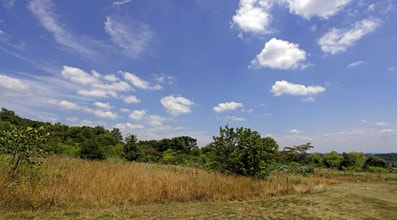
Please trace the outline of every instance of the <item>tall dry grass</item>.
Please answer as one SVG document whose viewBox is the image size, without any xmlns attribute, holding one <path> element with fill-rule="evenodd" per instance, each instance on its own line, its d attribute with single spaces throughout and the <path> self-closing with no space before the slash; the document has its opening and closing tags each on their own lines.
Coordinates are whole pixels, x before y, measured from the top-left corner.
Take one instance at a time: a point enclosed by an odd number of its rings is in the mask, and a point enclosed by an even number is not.
<svg viewBox="0 0 397 220">
<path fill-rule="evenodd" d="M 135 204 L 179 202 L 198 200 L 245 200 L 252 197 L 290 193 L 304 193 L 312 191 L 323 191 L 327 182 L 316 181 L 300 176 L 288 176 L 280 174 L 271 175 L 265 180 L 259 180 L 251 178 L 224 175 L 194 168 L 138 163 L 89 161 L 71 158 L 52 157 L 45 160 L 44 164 L 40 169 L 23 173 L 13 180 L 7 179 L 5 175 L 0 176 L 0 206 L 8 208 L 33 208 L 74 206 L 79 207 L 99 207 Z"/>
</svg>

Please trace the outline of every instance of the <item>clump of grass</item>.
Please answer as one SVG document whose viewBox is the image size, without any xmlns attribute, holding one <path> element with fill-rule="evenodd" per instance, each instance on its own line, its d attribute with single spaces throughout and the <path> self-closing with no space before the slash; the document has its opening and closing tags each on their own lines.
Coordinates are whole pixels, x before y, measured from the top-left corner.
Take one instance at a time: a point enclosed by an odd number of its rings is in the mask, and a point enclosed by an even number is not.
<svg viewBox="0 0 397 220">
<path fill-rule="evenodd" d="M 195 168 L 139 163 L 135 163 L 108 161 L 103 162 L 95 161 L 90 161 L 72 158 L 51 157 L 47 159 L 39 170 L 26 172 L 11 181 L 6 179 L 4 174 L 0 176 L 0 186 L 4 186 L 0 191 L 0 206 L 11 208 L 31 208 L 60 207 L 71 206 L 93 208 L 111 206 L 120 206 L 134 204 L 164 203 L 175 202 L 221 200 L 246 200 L 250 198 L 271 195 L 278 195 L 290 193 L 303 193 L 324 191 L 331 177 L 306 177 L 281 174 L 273 174 L 265 180 L 260 180 L 246 177 L 225 175 Z"/>
</svg>

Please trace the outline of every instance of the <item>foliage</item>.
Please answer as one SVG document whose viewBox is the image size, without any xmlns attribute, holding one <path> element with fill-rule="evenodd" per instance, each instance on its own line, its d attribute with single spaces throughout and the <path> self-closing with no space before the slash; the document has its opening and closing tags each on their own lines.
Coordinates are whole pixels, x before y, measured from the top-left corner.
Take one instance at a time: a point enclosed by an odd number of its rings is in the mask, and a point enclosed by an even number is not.
<svg viewBox="0 0 397 220">
<path fill-rule="evenodd" d="M 24 161 L 28 165 L 32 165 L 37 163 L 37 157 L 45 156 L 48 152 L 44 145 L 46 141 L 49 134 L 44 127 L 38 128 L 38 129 L 30 127 L 18 127 L 13 125 L 9 125 L 8 130 L 0 130 L 0 153 L 9 155 L 10 157 L 9 165 L 11 174 L 14 174 L 20 166 Z"/>
<path fill-rule="evenodd" d="M 269 137 L 263 138 L 257 132 L 247 128 L 238 128 L 236 129 L 226 126 L 220 128 L 220 132 L 219 136 L 213 138 L 214 141 L 208 145 L 206 151 L 210 160 L 210 168 L 221 172 L 261 178 L 267 176 L 272 169 L 278 153 L 278 146 L 275 140 Z"/>
<path fill-rule="evenodd" d="M 219 136 L 213 138 L 213 142 L 202 148 L 197 147 L 197 139 L 187 136 L 181 136 L 170 138 L 164 138 L 160 140 L 140 140 L 133 134 L 124 139 L 118 127 L 108 130 L 101 126 L 92 127 L 86 126 L 70 126 L 59 123 L 52 124 L 21 118 L 12 111 L 2 108 L 0 112 L 0 132 L 2 139 L 0 145 L 2 154 L 14 155 L 9 150 L 11 145 L 5 144 L 6 140 L 23 143 L 18 145 L 14 144 L 14 149 L 19 149 L 15 157 L 7 156 L 13 164 L 9 167 L 18 167 L 27 154 L 26 164 L 33 164 L 35 156 L 28 148 L 42 149 L 47 153 L 76 157 L 92 160 L 101 160 L 109 158 L 118 158 L 130 161 L 170 164 L 175 164 L 203 168 L 207 168 L 229 174 L 233 174 L 263 178 L 272 170 L 279 170 L 287 173 L 302 174 L 311 174 L 314 167 L 323 167 L 342 170 L 361 171 L 371 171 L 383 169 L 387 171 L 391 170 L 390 164 L 396 161 L 396 154 L 381 154 L 382 159 L 387 157 L 387 161 L 366 157 L 362 152 L 354 152 L 339 154 L 334 151 L 324 155 L 317 153 L 308 153 L 313 147 L 310 143 L 289 147 L 285 147 L 282 151 L 278 151 L 278 146 L 275 140 L 268 137 L 262 138 L 257 131 L 252 131 L 248 128 L 237 128 L 221 127 Z M 43 141 L 36 145 L 34 137 L 33 132 L 44 136 L 44 130 L 52 135 L 45 135 Z M 30 145 L 20 140 L 34 139 Z M 10 136 L 13 131 L 19 139 Z"/>
<path fill-rule="evenodd" d="M 345 151 L 342 155 L 342 159 L 339 165 L 339 169 L 341 170 L 345 170 L 362 171 L 364 164 L 365 163 L 367 158 L 365 157 L 364 153 L 360 152 L 353 152 L 345 153 Z"/>
<path fill-rule="evenodd" d="M 307 164 L 308 163 L 307 158 L 307 151 L 308 151 L 314 147 L 310 144 L 312 143 L 307 143 L 297 146 L 289 147 L 285 147 L 284 150 L 279 153 L 281 153 L 281 157 L 283 160 L 284 161 L 291 162 L 295 162 L 303 164 Z"/>
<path fill-rule="evenodd" d="M 312 153 L 308 155 L 307 156 L 307 161 L 309 165 L 317 167 L 322 167 L 324 166 L 323 161 L 322 155 L 319 153 Z"/>
<path fill-rule="evenodd" d="M 394 167 L 397 167 L 397 153 L 387 153 L 383 154 L 379 154 L 373 155 L 379 157 L 385 160 Z"/>
<path fill-rule="evenodd" d="M 106 158 L 104 150 L 102 146 L 97 144 L 99 143 L 98 142 L 96 138 L 91 138 L 93 139 L 89 139 L 83 140 L 85 141 L 81 143 L 81 149 L 79 154 L 80 156 L 80 158 L 92 160 L 102 160 Z"/>
<path fill-rule="evenodd" d="M 378 172 L 393 172 L 393 168 L 383 159 L 379 157 L 375 156 L 369 156 L 366 160 L 364 165 L 364 169 L 369 171 Z"/>
<path fill-rule="evenodd" d="M 138 148 L 138 143 L 137 145 L 138 140 L 136 135 L 131 135 L 126 138 L 126 143 L 124 146 L 124 150 L 125 158 L 129 161 L 136 161 L 140 158 L 142 154 Z"/>
<path fill-rule="evenodd" d="M 278 172 L 290 174 L 298 174 L 306 176 L 307 175 L 311 175 L 315 173 L 313 166 L 307 165 L 303 165 L 299 163 L 295 162 L 292 162 L 287 165 L 283 165 L 279 167 L 276 171 Z"/>
<path fill-rule="evenodd" d="M 323 156 L 323 161 L 324 165 L 328 168 L 332 168 L 335 169 L 339 168 L 339 165 L 342 160 L 342 157 L 335 151 L 331 151 L 330 153 Z"/>
<path fill-rule="evenodd" d="M 167 149 L 167 150 L 163 152 L 162 157 L 162 162 L 165 164 L 178 164 L 178 163 L 175 151 L 171 149 Z"/>
</svg>

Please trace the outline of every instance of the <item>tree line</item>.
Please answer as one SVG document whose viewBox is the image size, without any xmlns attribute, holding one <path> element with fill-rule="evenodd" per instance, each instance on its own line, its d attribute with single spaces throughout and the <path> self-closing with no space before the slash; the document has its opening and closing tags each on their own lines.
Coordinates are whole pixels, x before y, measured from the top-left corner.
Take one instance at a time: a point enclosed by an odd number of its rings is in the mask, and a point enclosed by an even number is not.
<svg viewBox="0 0 397 220">
<path fill-rule="evenodd" d="M 38 157 L 54 154 L 80 158 L 90 160 L 104 160 L 110 158 L 118 158 L 128 161 L 192 166 L 217 171 L 228 174 L 251 176 L 259 178 L 263 178 L 273 171 L 290 173 L 307 174 L 313 173 L 315 167 L 321 167 L 342 170 L 386 172 L 393 172 L 391 163 L 378 156 L 367 156 L 361 152 L 352 152 L 340 154 L 334 151 L 327 154 L 308 153 L 314 147 L 309 143 L 296 146 L 284 147 L 281 151 L 275 139 L 268 137 L 261 137 L 259 133 L 248 128 L 232 128 L 228 126 L 220 127 L 218 136 L 214 136 L 212 142 L 206 146 L 199 148 L 196 139 L 188 136 L 181 136 L 156 140 L 139 140 L 137 136 L 133 134 L 124 138 L 118 128 L 108 130 L 101 126 L 92 127 L 86 126 L 70 126 L 59 123 L 40 122 L 19 117 L 15 112 L 2 108 L 0 114 L 0 154 L 7 156 L 10 166 L 10 170 L 16 170 L 21 163 L 34 164 Z"/>
</svg>

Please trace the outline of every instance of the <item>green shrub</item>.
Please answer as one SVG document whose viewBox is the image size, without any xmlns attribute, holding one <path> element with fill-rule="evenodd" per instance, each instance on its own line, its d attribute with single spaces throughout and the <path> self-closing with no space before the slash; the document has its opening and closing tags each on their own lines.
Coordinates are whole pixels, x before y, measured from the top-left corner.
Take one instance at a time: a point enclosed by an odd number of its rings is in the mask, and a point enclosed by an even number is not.
<svg viewBox="0 0 397 220">
<path fill-rule="evenodd" d="M 310 165 L 302 165 L 298 163 L 294 162 L 292 162 L 287 165 L 282 165 L 275 170 L 278 172 L 290 174 L 298 174 L 306 176 L 306 175 L 310 175 L 314 174 L 314 167 Z"/>
</svg>

